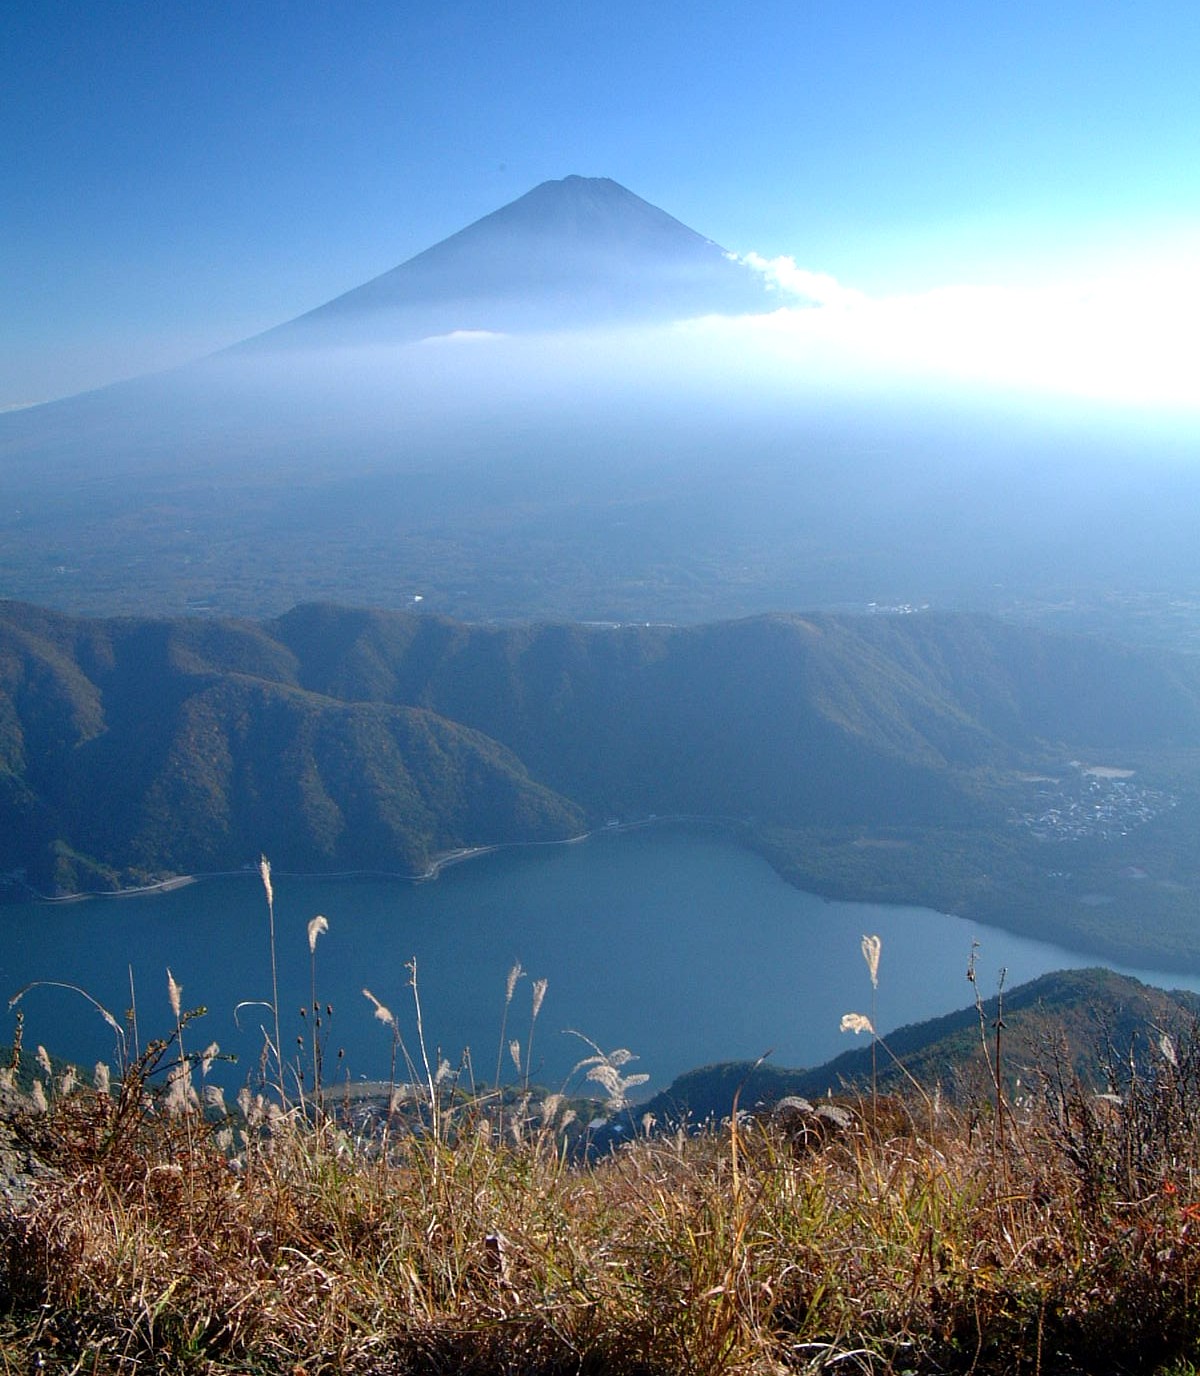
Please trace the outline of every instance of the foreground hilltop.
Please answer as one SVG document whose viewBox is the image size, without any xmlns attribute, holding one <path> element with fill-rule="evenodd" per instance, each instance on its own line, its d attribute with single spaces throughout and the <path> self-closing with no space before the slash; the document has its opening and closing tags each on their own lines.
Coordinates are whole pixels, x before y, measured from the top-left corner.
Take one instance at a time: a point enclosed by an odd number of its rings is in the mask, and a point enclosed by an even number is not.
<svg viewBox="0 0 1200 1376">
<path fill-rule="evenodd" d="M 1193 921 L 1194 740 L 1200 739 L 1200 664 L 1190 658 L 1021 629 L 986 617 L 928 615 L 904 617 L 771 616 L 697 627 L 475 626 L 430 616 L 308 605 L 269 622 L 81 618 L 5 603 L 0 623 L 0 867 L 62 891 L 242 865 L 264 850 L 289 869 L 424 868 L 440 850 L 524 840 L 564 839 L 590 826 L 676 814 L 724 818 L 792 880 L 830 894 L 916 900 L 1124 953 L 1200 959 Z"/>
<path fill-rule="evenodd" d="M 1163 1021 L 1163 997 L 1141 1024 L 1151 990 L 1099 989 L 1103 1009 L 1132 993 L 1138 1056 L 1116 1055 L 1114 1078 L 1087 1079 L 1050 1054 L 1047 1074 L 1000 1093 L 988 1082 L 948 1099 L 930 1082 L 899 1093 L 847 1095 L 808 1114 L 795 1103 L 685 1131 L 651 1134 L 620 1095 L 619 1073 L 609 1083 L 624 1130 L 613 1151 L 580 1150 L 580 1101 L 473 1091 L 433 1073 L 371 1132 L 347 1122 L 341 1091 L 322 1097 L 319 1078 L 289 1103 L 272 1056 L 229 1114 L 206 1088 L 203 1111 L 178 1074 L 182 1023 L 118 1077 L 38 1083 L 24 1112 L 0 1089 L 0 1165 L 15 1172 L 0 1220 L 0 1357 L 8 1368 L 64 1372 L 311 1370 L 395 1376 L 434 1371 L 608 1372 L 616 1376 L 772 1376 L 853 1369 L 930 1376 L 1008 1376 L 1014 1372 L 1190 1376 L 1200 1355 L 1196 1233 L 1200 1135 L 1195 1028 Z M 185 1057 L 198 1082 L 208 1052 Z"/>
<path fill-rule="evenodd" d="M 788 1095 L 819 1102 L 831 1094 L 843 1099 L 871 1094 L 872 1079 L 880 1093 L 912 1096 L 914 1085 L 962 1104 L 994 1093 L 998 1023 L 1000 1027 L 1000 1077 L 1005 1094 L 1015 1098 L 1033 1093 L 1044 1079 L 1077 1077 L 1098 1092 L 1118 1089 L 1132 1074 L 1152 1082 L 1165 1063 L 1161 1037 L 1169 1037 L 1171 1047 L 1190 1046 L 1200 1013 L 1200 996 L 1185 990 L 1165 991 L 1105 969 L 1054 971 L 1001 993 L 980 990 L 980 1003 L 945 1015 L 894 1029 L 873 1053 L 867 1037 L 855 1036 L 855 1046 L 823 1065 L 807 1068 L 776 1067 L 771 1061 L 722 1063 L 690 1070 L 643 1106 L 659 1125 L 723 1119 L 730 1114 L 736 1093 L 740 1109 L 767 1111 Z"/>
</svg>

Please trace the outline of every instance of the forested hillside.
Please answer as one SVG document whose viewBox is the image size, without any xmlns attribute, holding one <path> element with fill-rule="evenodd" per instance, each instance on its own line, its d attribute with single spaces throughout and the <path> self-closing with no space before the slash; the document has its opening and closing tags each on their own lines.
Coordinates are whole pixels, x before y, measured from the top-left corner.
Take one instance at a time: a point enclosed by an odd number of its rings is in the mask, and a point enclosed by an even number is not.
<svg viewBox="0 0 1200 1376">
<path fill-rule="evenodd" d="M 279 864 L 312 869 L 383 868 L 420 871 L 439 850 L 512 841 L 564 838 L 593 825 L 680 813 L 728 819 L 788 877 L 823 892 L 921 901 L 1016 926 L 1049 920 L 1060 935 L 1086 929 L 1110 949 L 1196 950 L 1190 828 L 1194 826 L 1194 742 L 1200 741 L 1200 664 L 1192 658 L 1039 632 L 979 616 L 768 616 L 698 627 L 477 626 L 420 615 L 305 605 L 274 621 L 79 619 L 10 602 L 0 609 L 0 867 L 60 891 L 244 864 L 265 848 Z M 1121 887 L 1113 876 L 1132 866 L 1151 882 Z"/>
<path fill-rule="evenodd" d="M 994 989 L 976 1005 L 894 1030 L 873 1054 L 868 1037 L 856 1035 L 846 1052 L 820 1067 L 788 1068 L 763 1059 L 762 1063 L 730 1062 L 689 1070 L 644 1107 L 663 1125 L 686 1118 L 693 1122 L 729 1116 L 735 1092 L 743 1109 L 772 1105 L 788 1094 L 819 1101 L 823 1096 L 869 1093 L 873 1078 L 878 1092 L 911 1096 L 915 1082 L 928 1093 L 963 1102 L 978 1102 L 994 1095 L 998 1021 L 1002 1023 L 999 1049 L 1002 1090 L 1011 1101 L 1036 1093 L 1043 1078 L 1079 1079 L 1097 1091 L 1124 1089 L 1131 1075 L 1152 1081 L 1165 1060 L 1160 1038 L 1167 1035 L 1173 1048 L 1192 1044 L 1200 1005 L 1200 997 L 1188 991 L 1159 989 L 1104 969 L 1055 971 L 999 994 Z"/>
</svg>

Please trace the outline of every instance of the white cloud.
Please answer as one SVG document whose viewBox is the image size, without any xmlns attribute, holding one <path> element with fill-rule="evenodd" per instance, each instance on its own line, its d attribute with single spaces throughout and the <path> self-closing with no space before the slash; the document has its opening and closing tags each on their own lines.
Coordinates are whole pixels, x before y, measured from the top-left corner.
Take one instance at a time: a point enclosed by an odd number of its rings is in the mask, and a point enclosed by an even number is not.
<svg viewBox="0 0 1200 1376">
<path fill-rule="evenodd" d="M 1200 268 L 1194 261 L 1152 262 L 1086 279 L 1035 286 L 956 285 L 914 294 L 872 297 L 841 285 L 834 277 L 800 268 L 789 258 L 765 259 L 750 253 L 739 259 L 763 273 L 777 288 L 807 303 L 733 321 L 690 322 L 684 329 L 738 341 L 743 350 L 757 348 L 756 363 L 772 371 L 791 368 L 828 380 L 950 383 L 972 387 L 1087 398 L 1147 407 L 1200 410 Z"/>
<path fill-rule="evenodd" d="M 465 388 L 484 404 L 520 394 L 547 406 L 613 395 L 760 406 L 820 404 L 831 392 L 930 399 L 994 399 L 1022 407 L 1063 399 L 1128 407 L 1139 425 L 1144 417 L 1200 414 L 1200 253 L 1131 261 L 1104 273 L 1055 283 L 959 284 L 913 293 L 872 296 L 788 259 L 763 260 L 778 282 L 778 310 L 738 317 L 710 316 L 663 326 L 622 325 L 582 332 L 501 335 L 470 329 L 365 353 L 345 374 L 379 376 L 394 385 L 412 361 L 420 384 L 404 395 L 424 394 L 432 406 L 458 407 Z"/>
<path fill-rule="evenodd" d="M 866 300 L 863 293 L 843 286 L 831 275 L 799 267 L 791 256 L 783 255 L 769 260 L 753 251 L 744 255 L 728 255 L 733 259 L 761 273 L 769 287 L 801 298 L 816 306 L 853 306 Z"/>
</svg>

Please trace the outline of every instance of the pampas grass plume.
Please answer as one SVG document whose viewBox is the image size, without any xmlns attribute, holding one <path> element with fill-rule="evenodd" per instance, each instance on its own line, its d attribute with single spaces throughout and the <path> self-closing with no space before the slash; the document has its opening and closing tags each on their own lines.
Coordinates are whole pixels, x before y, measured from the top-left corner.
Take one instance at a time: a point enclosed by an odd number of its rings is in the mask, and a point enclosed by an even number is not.
<svg viewBox="0 0 1200 1376">
<path fill-rule="evenodd" d="M 319 936 L 329 931 L 329 921 L 322 915 L 315 915 L 307 925 L 307 936 L 310 952 L 315 954 L 315 947 Z"/>
<path fill-rule="evenodd" d="M 877 935 L 864 935 L 861 944 L 862 954 L 867 964 L 873 988 L 878 988 L 878 975 L 881 952 L 881 938 Z"/>
<path fill-rule="evenodd" d="M 177 1020 L 181 1015 L 181 1002 L 182 986 L 176 982 L 169 968 L 167 974 L 168 992 L 171 1010 Z"/>
<path fill-rule="evenodd" d="M 190 1065 L 183 1063 L 173 1067 L 168 1077 L 168 1089 L 163 1103 L 167 1113 L 173 1115 L 181 1114 L 198 1105 L 199 1099 L 192 1085 Z"/>
<path fill-rule="evenodd" d="M 548 979 L 542 978 L 534 981 L 532 988 L 532 1017 L 537 1018 L 548 987 Z"/>
<path fill-rule="evenodd" d="M 1178 1068 L 1178 1060 L 1173 1040 L 1167 1032 L 1161 1032 L 1159 1040 L 1159 1049 L 1165 1060 L 1174 1068 Z"/>
<path fill-rule="evenodd" d="M 363 987 L 362 994 L 374 1005 L 374 1015 L 376 1019 L 396 1029 L 397 1024 L 391 1011 L 384 1005 L 367 989 Z"/>
<path fill-rule="evenodd" d="M 506 1003 L 510 1003 L 514 995 L 517 982 L 524 973 L 523 968 L 520 961 L 515 961 L 508 974 L 506 982 Z"/>
</svg>

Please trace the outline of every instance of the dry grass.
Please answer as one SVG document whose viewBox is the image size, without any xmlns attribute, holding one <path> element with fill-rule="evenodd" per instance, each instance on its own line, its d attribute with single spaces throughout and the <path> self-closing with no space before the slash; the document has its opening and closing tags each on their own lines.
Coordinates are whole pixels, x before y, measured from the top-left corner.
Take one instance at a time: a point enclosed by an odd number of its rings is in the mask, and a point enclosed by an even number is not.
<svg viewBox="0 0 1200 1376">
<path fill-rule="evenodd" d="M 1140 1372 L 1194 1357 L 1199 1343 L 1200 1203 L 1194 1189 L 1197 1146 L 1184 1075 L 1174 1071 L 1158 1083 L 1132 1085 L 1119 1105 L 1051 1076 L 1040 1099 L 1014 1113 L 997 1153 L 993 1128 L 977 1111 L 867 1103 L 844 1134 L 815 1146 L 799 1143 L 769 1121 L 635 1141 L 600 1161 L 568 1161 L 553 1126 L 530 1123 L 521 1144 L 499 1141 L 485 1104 L 459 1103 L 438 1135 L 393 1122 L 388 1143 L 355 1141 L 333 1120 L 287 1115 L 239 1128 L 240 1151 L 223 1147 L 230 1124 L 207 1123 L 196 1110 L 168 1114 L 152 1096 L 116 1131 L 121 1099 L 78 1090 L 29 1123 L 56 1171 L 5 1222 L 3 1255 L 8 1334 L 0 1334 L 1 1369 L 83 1371 L 416 1371 L 674 1373 L 813 1371 Z"/>
<path fill-rule="evenodd" d="M 430 1065 L 422 1035 L 415 960 L 410 968 L 419 1039 L 411 1057 L 391 1012 L 364 990 L 393 1039 L 393 1085 L 371 1127 L 354 1129 L 323 1088 L 315 946 L 327 923 L 310 924 L 312 1043 L 287 1092 L 277 1033 L 262 1057 L 266 1083 L 227 1114 L 203 1084 L 216 1048 L 197 1051 L 175 978 L 168 984 L 174 1024 L 169 1036 L 126 1058 L 124 1029 L 96 1004 L 118 1034 L 121 1065 L 89 1090 L 46 1075 L 42 1098 L 8 1125 L 46 1168 L 0 1218 L 0 1372 L 361 1373 L 602 1373 L 606 1376 L 776 1376 L 780 1372 L 1053 1373 L 1191 1372 L 1200 1339 L 1200 1040 L 1162 1038 L 1150 1072 L 1114 1055 L 1106 1094 L 1096 1095 L 1051 1057 L 1039 1088 L 1018 1104 L 1003 1097 L 999 1040 L 980 1046 L 991 1082 L 978 1097 L 952 1106 L 914 1085 L 909 1101 L 877 1094 L 813 1124 L 735 1116 L 722 1126 L 641 1137 L 598 1159 L 580 1150 L 567 1103 L 529 1090 L 530 1048 L 545 981 L 535 981 L 525 1052 L 511 1042 L 518 1082 L 503 1095 L 464 1091 L 447 1065 Z M 592 1050 L 576 1067 L 618 1107 L 641 1076 L 624 1074 L 630 1054 Z M 863 948 L 875 989 L 878 945 Z M 521 968 L 508 976 L 505 1023 Z"/>
</svg>

